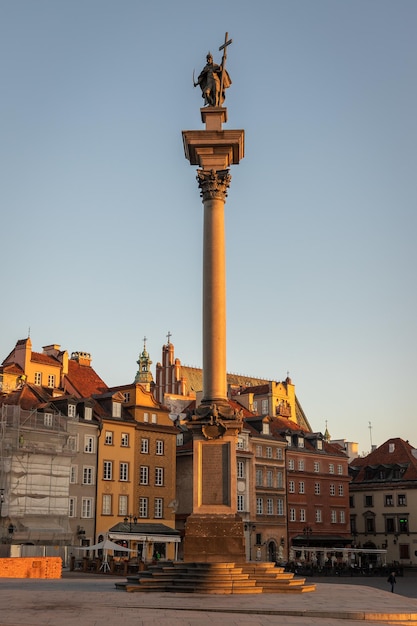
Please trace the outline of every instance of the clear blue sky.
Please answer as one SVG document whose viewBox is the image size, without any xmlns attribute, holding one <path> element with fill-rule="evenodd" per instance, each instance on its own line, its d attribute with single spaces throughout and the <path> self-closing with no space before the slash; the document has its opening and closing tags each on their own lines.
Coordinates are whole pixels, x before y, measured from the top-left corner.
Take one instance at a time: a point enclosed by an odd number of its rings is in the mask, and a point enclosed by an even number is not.
<svg viewBox="0 0 417 626">
<path fill-rule="evenodd" d="M 94 368 L 110 386 L 132 381 L 144 334 L 154 363 L 161 359 L 161 348 L 170 330 L 177 355 L 185 364 L 201 366 L 201 274 L 202 206 L 193 169 L 184 158 L 181 130 L 201 127 L 199 90 L 192 87 L 192 73 L 201 71 L 208 49 L 220 63 L 219 47 L 227 30 L 234 43 L 228 49 L 228 67 L 233 83 L 227 94 L 228 128 L 246 129 L 246 157 L 234 170 L 227 203 L 228 371 L 282 381 L 290 371 L 298 396 L 314 430 L 324 431 L 326 419 L 332 436 L 357 441 L 361 451 L 392 436 L 400 436 L 417 446 L 416 232 L 417 180 L 417 2 L 413 0 L 253 0 L 199 2 L 195 0 L 70 0 L 0 0 L 0 45 L 2 95 L 0 99 L 0 164 L 2 295 L 0 314 L 0 360 L 30 331 L 35 351 L 52 342 L 66 349 L 92 352 Z"/>
</svg>

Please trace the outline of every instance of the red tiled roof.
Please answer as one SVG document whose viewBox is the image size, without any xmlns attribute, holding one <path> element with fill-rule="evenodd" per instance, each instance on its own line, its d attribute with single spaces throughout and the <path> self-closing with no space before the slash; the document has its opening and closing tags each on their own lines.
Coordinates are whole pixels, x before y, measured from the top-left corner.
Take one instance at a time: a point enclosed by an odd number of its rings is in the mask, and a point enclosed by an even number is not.
<svg viewBox="0 0 417 626">
<path fill-rule="evenodd" d="M 33 362 L 40 363 L 46 365 L 58 366 L 59 368 L 61 365 L 60 361 L 54 357 L 53 356 L 42 353 L 34 352 L 32 350 L 31 357 L 31 361 Z"/>
<path fill-rule="evenodd" d="M 357 483 L 364 481 L 366 468 L 371 466 L 376 467 L 380 466 L 407 465 L 407 468 L 401 478 L 403 480 L 417 480 L 417 450 L 407 442 L 400 438 L 392 438 L 364 457 L 355 458 L 350 464 L 351 468 L 359 470 L 352 482 Z"/>
<path fill-rule="evenodd" d="M 107 391 L 108 387 L 91 366 L 81 365 L 77 361 L 70 359 L 68 362 L 68 373 L 65 378 L 64 385 L 65 390 L 75 394 L 79 397 L 85 398 L 95 394 L 101 394 Z"/>
<path fill-rule="evenodd" d="M 7 364 L 3 366 L 0 366 L 0 372 L 6 373 L 9 374 L 15 374 L 20 376 L 23 374 L 23 370 L 18 364 L 12 363 L 11 364 Z"/>
</svg>

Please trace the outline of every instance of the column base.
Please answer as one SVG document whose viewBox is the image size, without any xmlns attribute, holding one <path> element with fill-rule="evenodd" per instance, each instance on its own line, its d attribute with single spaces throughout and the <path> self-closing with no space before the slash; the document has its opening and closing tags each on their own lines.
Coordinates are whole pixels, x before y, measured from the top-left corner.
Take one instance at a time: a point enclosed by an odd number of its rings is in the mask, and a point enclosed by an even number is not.
<svg viewBox="0 0 417 626">
<path fill-rule="evenodd" d="M 191 514 L 187 519 L 185 530 L 184 547 L 184 562 L 246 562 L 245 545 L 243 525 L 241 517 L 237 515 L 209 515 Z"/>
</svg>

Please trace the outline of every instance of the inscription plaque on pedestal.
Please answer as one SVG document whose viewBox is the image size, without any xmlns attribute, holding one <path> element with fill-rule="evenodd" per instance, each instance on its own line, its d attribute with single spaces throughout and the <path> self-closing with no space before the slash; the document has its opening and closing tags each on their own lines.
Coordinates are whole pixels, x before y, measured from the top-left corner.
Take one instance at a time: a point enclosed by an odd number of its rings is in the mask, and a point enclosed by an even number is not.
<svg viewBox="0 0 417 626">
<path fill-rule="evenodd" d="M 229 486 L 230 464 L 230 443 L 204 444 L 203 443 L 202 449 L 202 504 L 207 505 L 223 505 L 230 506 L 230 490 Z"/>
</svg>

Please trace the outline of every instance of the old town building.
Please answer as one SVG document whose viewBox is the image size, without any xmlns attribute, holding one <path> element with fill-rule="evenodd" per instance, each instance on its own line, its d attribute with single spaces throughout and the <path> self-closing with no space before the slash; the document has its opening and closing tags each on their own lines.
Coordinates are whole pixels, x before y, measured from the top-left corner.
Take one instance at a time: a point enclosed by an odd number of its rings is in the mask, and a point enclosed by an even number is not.
<svg viewBox="0 0 417 626">
<path fill-rule="evenodd" d="M 357 547 L 369 550 L 367 558 L 371 563 L 377 559 L 378 551 L 382 550 L 386 551 L 386 561 L 404 566 L 417 565 L 417 451 L 410 443 L 399 438 L 391 438 L 366 456 L 355 458 L 350 464 L 350 471 L 352 478 L 350 486 L 350 520 L 352 533 Z"/>
</svg>

